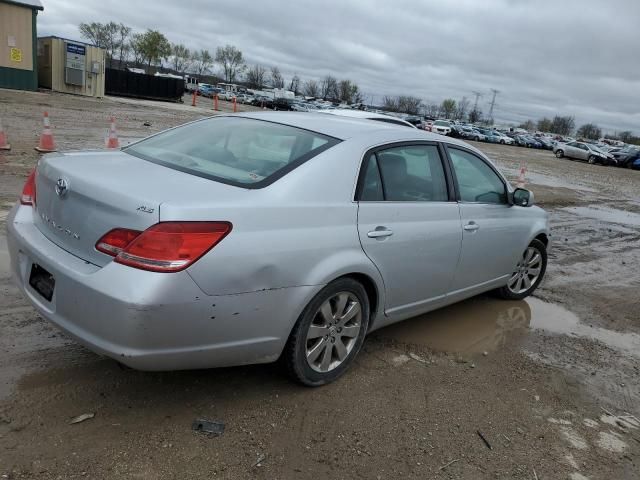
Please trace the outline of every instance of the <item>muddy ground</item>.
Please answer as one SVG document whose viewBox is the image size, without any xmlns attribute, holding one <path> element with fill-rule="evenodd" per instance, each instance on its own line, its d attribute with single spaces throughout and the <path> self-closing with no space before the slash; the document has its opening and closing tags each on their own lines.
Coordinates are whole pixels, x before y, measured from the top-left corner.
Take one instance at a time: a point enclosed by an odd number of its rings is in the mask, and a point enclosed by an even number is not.
<svg viewBox="0 0 640 480">
<path fill-rule="evenodd" d="M 120 368 L 114 361 L 97 356 L 68 339 L 36 314 L 9 281 L 4 226 L 6 216 L 38 156 L 33 150 L 40 132 L 42 110 L 49 110 L 57 143 L 64 149 L 101 148 L 109 116 L 115 114 L 122 143 L 212 113 L 209 104 L 201 107 L 111 98 L 100 100 L 46 93 L 0 91 L 0 114 L 14 149 L 0 155 L 0 415 L 0 475 L 4 478 L 183 479 L 187 478 L 492 479 L 640 479 L 640 269 L 640 173 L 555 159 L 550 152 L 495 145 L 477 144 L 514 180 L 522 159 L 528 159 L 527 183 L 550 214 L 553 234 L 548 274 L 541 288 L 528 301 L 502 302 L 484 296 L 378 331 L 368 338 L 354 368 L 337 383 L 314 390 L 291 384 L 277 365 L 166 373 L 145 373 Z M 196 417 L 222 421 L 227 427 L 220 437 L 209 437 L 190 429 Z M 89 412 L 96 416 L 81 423 L 69 424 L 70 418 Z"/>
</svg>

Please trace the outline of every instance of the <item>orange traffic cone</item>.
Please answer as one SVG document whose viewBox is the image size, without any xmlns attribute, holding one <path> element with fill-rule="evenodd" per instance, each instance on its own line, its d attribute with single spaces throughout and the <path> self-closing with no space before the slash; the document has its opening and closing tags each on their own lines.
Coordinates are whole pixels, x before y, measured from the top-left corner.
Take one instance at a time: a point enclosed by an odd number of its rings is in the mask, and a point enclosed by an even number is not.
<svg viewBox="0 0 640 480">
<path fill-rule="evenodd" d="M 110 127 L 107 139 L 106 140 L 106 147 L 112 149 L 116 149 L 120 148 L 119 141 L 117 135 L 115 123 L 115 118 L 111 116 L 110 123 Z"/>
<path fill-rule="evenodd" d="M 37 147 L 35 147 L 36 150 L 42 153 L 52 152 L 56 151 L 56 148 L 51 130 L 50 122 L 49 121 L 48 113 L 45 110 L 43 118 L 44 127 Z"/>
<path fill-rule="evenodd" d="M 3 128 L 2 122 L 0 118 L 0 150 L 10 150 L 11 146 L 8 142 L 6 134 Z"/>
</svg>

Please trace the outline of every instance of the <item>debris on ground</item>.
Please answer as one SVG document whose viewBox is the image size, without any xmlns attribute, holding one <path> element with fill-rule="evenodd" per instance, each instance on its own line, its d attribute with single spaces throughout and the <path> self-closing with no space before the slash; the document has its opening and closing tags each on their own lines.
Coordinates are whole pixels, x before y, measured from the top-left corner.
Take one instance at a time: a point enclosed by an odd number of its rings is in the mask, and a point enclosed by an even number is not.
<svg viewBox="0 0 640 480">
<path fill-rule="evenodd" d="M 459 459 L 455 459 L 441 466 L 439 469 L 441 471 L 445 469 L 449 466 L 459 461 Z"/>
<path fill-rule="evenodd" d="M 217 436 L 222 435 L 225 429 L 225 425 L 223 422 L 206 420 L 207 419 L 196 419 L 192 424 L 192 430 L 198 432 L 205 433 L 211 436 Z"/>
<path fill-rule="evenodd" d="M 257 459 L 255 463 L 251 466 L 254 467 L 261 467 L 263 462 L 266 460 L 266 455 L 264 454 L 260 454 Z"/>
<path fill-rule="evenodd" d="M 493 448 L 486 438 L 480 430 L 477 430 L 477 433 L 487 447 L 488 449 L 493 450 Z"/>
<path fill-rule="evenodd" d="M 80 423 L 93 418 L 95 417 L 95 413 L 91 412 L 87 413 L 85 413 L 72 418 L 69 422 L 69 424 L 75 424 Z"/>
</svg>

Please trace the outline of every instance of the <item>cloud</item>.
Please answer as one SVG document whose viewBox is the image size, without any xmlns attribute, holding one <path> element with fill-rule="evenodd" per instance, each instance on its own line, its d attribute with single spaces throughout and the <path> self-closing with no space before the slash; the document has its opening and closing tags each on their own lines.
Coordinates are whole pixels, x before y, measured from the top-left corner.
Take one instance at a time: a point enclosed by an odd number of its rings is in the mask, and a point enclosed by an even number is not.
<svg viewBox="0 0 640 480">
<path fill-rule="evenodd" d="M 411 94 L 436 103 L 447 97 L 473 99 L 473 91 L 483 92 L 479 105 L 487 112 L 492 88 L 499 90 L 495 113 L 497 122 L 514 122 L 559 114 L 576 116 L 576 123 L 596 122 L 607 130 L 639 129 L 640 110 L 636 95 L 640 88 L 640 64 L 636 60 L 640 34 L 637 21 L 640 16 L 640 3 L 636 0 L 610 0 L 606 2 L 571 0 L 460 0 L 453 2 L 438 0 L 398 0 L 394 2 L 374 0 L 315 0 L 243 2 L 192 0 L 187 2 L 124 0 L 72 2 L 68 0 L 44 0 L 45 11 L 38 15 L 39 34 L 78 38 L 77 25 L 81 22 L 113 20 L 127 24 L 140 31 L 150 28 L 161 30 L 172 42 L 181 42 L 191 48 L 215 50 L 217 46 L 232 44 L 241 49 L 249 63 L 278 66 L 287 77 L 296 73 L 304 80 L 329 74 L 356 81 L 371 100 L 379 100 L 385 95 Z"/>
</svg>

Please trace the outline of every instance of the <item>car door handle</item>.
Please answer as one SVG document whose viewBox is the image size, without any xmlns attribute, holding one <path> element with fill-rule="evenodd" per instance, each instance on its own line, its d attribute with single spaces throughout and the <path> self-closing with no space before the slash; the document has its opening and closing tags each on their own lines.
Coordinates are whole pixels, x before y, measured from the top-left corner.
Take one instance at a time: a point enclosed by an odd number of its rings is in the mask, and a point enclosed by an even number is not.
<svg viewBox="0 0 640 480">
<path fill-rule="evenodd" d="M 379 238 L 388 237 L 392 235 L 393 235 L 393 231 L 385 228 L 383 228 L 377 227 L 380 228 L 375 230 L 367 232 L 367 236 L 370 238 Z"/>
<path fill-rule="evenodd" d="M 464 226 L 463 229 L 466 231 L 476 231 L 480 228 L 479 225 L 473 222 L 470 222 L 470 223 Z"/>
</svg>

